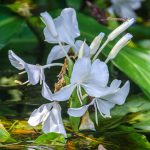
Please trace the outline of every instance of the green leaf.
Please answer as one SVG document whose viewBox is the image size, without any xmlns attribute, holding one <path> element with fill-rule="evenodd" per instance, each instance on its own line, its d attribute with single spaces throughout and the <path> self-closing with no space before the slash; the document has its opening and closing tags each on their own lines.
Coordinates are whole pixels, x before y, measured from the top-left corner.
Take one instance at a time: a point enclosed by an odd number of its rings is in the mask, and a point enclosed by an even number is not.
<svg viewBox="0 0 150 150">
<path fill-rule="evenodd" d="M 83 0 L 66 0 L 68 6 L 71 7 L 72 7 L 78 10 L 79 8 L 80 10 L 81 5 Z"/>
<path fill-rule="evenodd" d="M 10 137 L 10 135 L 1 123 L 0 126 L 0 142 L 6 142 Z"/>
<path fill-rule="evenodd" d="M 150 98 L 150 89 L 149 91 L 150 85 L 150 64 L 150 53 L 148 49 L 134 48 L 132 48 L 128 46 L 124 47 L 126 48 L 123 48 L 113 62 L 116 67 L 117 67 L 123 72 L 138 85 L 149 98 Z M 94 20 L 93 19 L 82 14 L 78 14 L 79 25 L 82 37 L 82 39 L 86 39 L 91 42 L 94 37 L 100 33 L 98 32 L 103 32 L 107 34 L 111 32 L 105 27 L 99 24 Z M 103 52 L 106 56 L 110 50 L 113 46 L 114 45 L 113 42 L 111 42 Z"/>
<path fill-rule="evenodd" d="M 23 20 L 14 14 L 9 11 L 10 10 L 4 7 L 0 6 L 0 11 L 1 9 L 0 14 L 0 36 L 1 34 L 0 39 L 0 49 L 2 49 L 12 38 L 12 37 L 21 31 Z"/>
<path fill-rule="evenodd" d="M 63 145 L 67 142 L 66 141 L 63 135 L 61 134 L 56 133 L 52 132 L 51 133 L 45 134 L 42 135 L 37 138 L 34 142 L 34 143 L 43 145 L 44 144 L 59 145 Z"/>
</svg>

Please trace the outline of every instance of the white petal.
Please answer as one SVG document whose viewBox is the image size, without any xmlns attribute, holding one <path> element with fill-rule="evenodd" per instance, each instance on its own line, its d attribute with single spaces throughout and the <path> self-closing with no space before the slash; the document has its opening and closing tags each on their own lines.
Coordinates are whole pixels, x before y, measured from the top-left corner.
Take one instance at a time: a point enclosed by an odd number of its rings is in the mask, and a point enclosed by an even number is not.
<svg viewBox="0 0 150 150">
<path fill-rule="evenodd" d="M 78 53 L 81 46 L 84 42 L 80 40 L 77 40 L 75 43 L 74 51 L 76 55 Z M 89 57 L 90 55 L 90 48 L 89 47 L 85 42 L 84 47 L 84 57 Z"/>
<path fill-rule="evenodd" d="M 59 104 L 55 103 L 53 103 L 53 107 L 49 114 L 47 118 L 43 123 L 43 124 L 42 128 L 45 133 L 54 132 L 63 134 L 66 138 L 67 137 L 65 129 L 62 121 L 61 114 L 61 108 Z"/>
<path fill-rule="evenodd" d="M 57 31 L 59 35 L 59 40 L 60 42 L 64 42 L 72 46 L 73 44 L 74 46 L 74 39 L 71 35 L 71 33 L 69 33 L 69 31 L 66 26 L 66 24 L 62 17 L 63 16 L 60 16 L 55 19 L 54 20 L 57 30 Z"/>
<path fill-rule="evenodd" d="M 28 122 L 31 126 L 35 126 L 42 122 L 44 117 L 48 112 L 51 108 L 52 106 L 52 104 L 48 103 L 49 104 L 44 104 L 39 107 L 39 108 L 34 110 L 31 115 L 28 121 Z"/>
<path fill-rule="evenodd" d="M 111 83 L 110 86 L 112 89 L 118 89 L 121 83 L 121 80 L 114 79 Z"/>
<path fill-rule="evenodd" d="M 88 77 L 90 73 L 91 69 L 91 62 L 89 58 L 84 58 L 86 57 L 82 58 L 81 58 L 76 61 L 74 65 L 71 78 L 71 82 L 72 84 L 77 83 L 82 83 L 84 80 L 86 83 L 86 80 Z"/>
<path fill-rule="evenodd" d="M 29 82 L 33 85 L 37 84 L 39 82 L 41 75 L 42 71 L 41 73 L 41 69 L 40 66 L 28 64 L 25 64 L 25 70 L 27 71 L 28 77 Z"/>
<path fill-rule="evenodd" d="M 50 52 L 47 59 L 47 64 L 50 64 L 52 61 L 65 57 L 65 54 L 62 49 L 61 46 L 57 45 L 53 47 Z M 63 47 L 66 52 L 67 54 L 71 46 L 69 45 L 65 45 L 67 46 L 63 46 Z"/>
<path fill-rule="evenodd" d="M 76 86 L 76 85 L 71 84 L 69 85 L 68 85 L 62 88 L 58 91 L 56 92 L 52 95 L 52 99 L 55 101 L 64 101 L 69 99 L 72 93 Z"/>
<path fill-rule="evenodd" d="M 97 84 L 92 84 L 86 83 L 88 84 L 83 83 L 85 84 L 81 84 L 81 85 L 89 96 L 96 97 L 100 97 L 106 95 L 112 91 L 113 90 L 108 87 L 102 87 L 95 85 Z"/>
<path fill-rule="evenodd" d="M 49 33 L 50 34 L 54 37 L 56 37 L 58 35 L 56 30 L 55 25 L 52 18 L 48 13 L 49 12 L 44 12 L 40 14 L 42 17 L 42 21 L 45 23 L 47 30 Z"/>
<path fill-rule="evenodd" d="M 89 78 L 90 78 L 89 81 L 90 79 L 89 83 L 95 84 L 101 87 L 105 87 L 107 84 L 109 79 L 109 75 L 108 68 L 106 64 L 106 63 L 103 62 L 97 59 L 98 60 L 96 60 L 93 62 L 91 72 Z"/>
<path fill-rule="evenodd" d="M 80 31 L 79 31 L 77 19 L 75 10 L 72 8 L 66 8 L 62 10 L 61 15 L 62 16 L 65 23 L 65 25 L 67 29 L 67 30 L 73 38 L 75 38 L 79 36 L 80 36 Z"/>
<path fill-rule="evenodd" d="M 42 96 L 47 99 L 51 101 L 53 101 L 52 98 L 52 93 L 50 89 L 46 83 L 44 82 L 43 81 L 42 90 Z"/>
<path fill-rule="evenodd" d="M 45 30 L 43 32 L 45 37 L 45 41 L 49 43 L 58 43 L 59 41 L 58 37 L 54 37 L 49 31 L 47 27 L 43 29 Z"/>
<path fill-rule="evenodd" d="M 100 99 L 96 99 L 96 101 L 97 107 L 99 111 L 103 117 L 111 117 L 110 114 L 110 110 L 116 105 L 112 103 L 111 102 L 102 100 Z"/>
<path fill-rule="evenodd" d="M 89 106 L 93 105 L 95 101 L 94 100 L 87 105 L 81 106 L 83 107 L 75 108 L 69 108 L 67 112 L 70 116 L 79 117 L 83 116 L 87 110 Z"/>
<path fill-rule="evenodd" d="M 128 96 L 129 92 L 129 90 L 130 86 L 129 81 L 127 81 L 122 88 L 119 89 L 116 93 L 107 95 L 103 97 L 102 98 L 109 101 L 109 102 L 120 105 L 124 104 L 125 101 L 127 96 Z"/>
<path fill-rule="evenodd" d="M 17 56 L 12 50 L 9 50 L 8 53 L 8 57 L 12 65 L 13 66 L 19 70 L 20 70 L 24 69 L 25 63 L 22 59 Z"/>
</svg>

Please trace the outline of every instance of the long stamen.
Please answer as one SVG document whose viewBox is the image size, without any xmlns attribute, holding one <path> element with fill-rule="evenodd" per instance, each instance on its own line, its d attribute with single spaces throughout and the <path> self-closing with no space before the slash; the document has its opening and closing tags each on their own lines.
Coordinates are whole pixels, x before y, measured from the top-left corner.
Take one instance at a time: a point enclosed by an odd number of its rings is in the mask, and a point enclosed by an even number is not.
<svg viewBox="0 0 150 150">
<path fill-rule="evenodd" d="M 51 63 L 53 64 L 49 64 L 42 66 L 43 69 L 54 66 L 63 66 L 63 64 L 61 63 Z"/>
<path fill-rule="evenodd" d="M 83 105 L 82 100 L 79 93 L 80 93 L 79 90 L 79 86 L 77 86 L 77 95 L 81 104 L 82 105 Z"/>
<path fill-rule="evenodd" d="M 63 51 L 65 55 L 69 62 L 70 60 L 71 62 L 71 60 L 67 53 L 63 47 L 63 46 L 61 42 L 59 42 L 59 44 Z"/>
<path fill-rule="evenodd" d="M 97 58 L 100 53 L 105 47 L 108 43 L 109 41 L 109 39 L 107 39 L 99 49 L 95 55 L 93 59 L 93 61 Z"/>
<path fill-rule="evenodd" d="M 20 80 L 15 80 L 14 82 L 20 85 L 24 85 L 30 82 L 28 81 L 30 80 L 28 80 L 24 82 L 18 81 Z"/>
<path fill-rule="evenodd" d="M 21 71 L 23 72 L 17 73 L 20 75 L 26 73 L 26 71 Z"/>
</svg>

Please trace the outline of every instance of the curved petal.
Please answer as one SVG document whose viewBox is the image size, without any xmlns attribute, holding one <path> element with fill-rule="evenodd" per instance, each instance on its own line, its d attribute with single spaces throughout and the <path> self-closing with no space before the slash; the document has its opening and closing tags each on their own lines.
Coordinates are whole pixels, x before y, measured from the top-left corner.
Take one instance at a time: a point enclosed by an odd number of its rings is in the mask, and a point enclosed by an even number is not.
<svg viewBox="0 0 150 150">
<path fill-rule="evenodd" d="M 86 81 L 90 73 L 91 69 L 91 62 L 89 58 L 84 58 L 86 57 L 82 58 L 81 58 L 76 61 L 74 65 L 71 78 L 71 82 L 72 84 L 76 83 L 80 83 L 79 84 L 83 82 L 87 82 Z"/>
<path fill-rule="evenodd" d="M 102 100 L 100 99 L 96 99 L 96 101 L 97 107 L 99 111 L 103 117 L 111 117 L 110 114 L 110 110 L 116 105 L 112 103 L 111 102 Z"/>
<path fill-rule="evenodd" d="M 94 61 L 92 65 L 91 72 L 89 78 L 89 83 L 95 84 L 101 87 L 105 87 L 107 84 L 109 79 L 109 75 L 108 68 L 106 64 L 106 63 L 103 62 L 97 59 L 97 60 Z"/>
<path fill-rule="evenodd" d="M 50 64 L 52 61 L 65 57 L 65 55 L 61 47 L 62 46 L 57 45 L 53 47 L 50 52 L 47 59 L 47 64 Z M 67 45 L 63 46 L 63 47 L 66 52 L 67 54 L 71 46 L 70 45 Z"/>
<path fill-rule="evenodd" d="M 96 98 L 107 96 L 107 95 L 116 93 L 119 89 L 118 88 L 121 82 L 120 80 L 113 80 L 113 81 L 110 86 L 111 87 L 106 86 L 108 87 L 102 87 L 97 84 L 93 83 L 82 83 L 81 86 L 83 87 L 87 94 L 93 97 L 98 97 Z"/>
<path fill-rule="evenodd" d="M 63 9 L 60 16 L 62 16 L 65 23 L 65 25 L 67 29 L 67 30 L 72 37 L 75 38 L 79 36 L 80 36 L 80 31 L 79 31 L 77 19 L 75 10 L 72 8 L 66 8 L 64 9 Z"/>
<path fill-rule="evenodd" d="M 74 51 L 76 55 L 78 53 L 81 46 L 84 42 L 80 40 L 77 40 L 75 43 Z M 90 57 L 90 48 L 89 47 L 85 42 L 84 47 L 84 52 L 83 56 L 86 57 Z"/>
<path fill-rule="evenodd" d="M 42 96 L 47 99 L 51 101 L 53 101 L 52 98 L 52 93 L 50 89 L 46 83 L 47 82 L 43 82 L 42 89 Z"/>
<path fill-rule="evenodd" d="M 67 29 L 65 21 L 64 21 L 62 16 L 60 16 L 55 19 L 54 20 L 57 30 L 57 31 L 59 35 L 59 41 L 57 42 L 64 42 L 72 46 L 73 44 L 74 46 L 74 39 L 71 34 L 71 32 L 70 34 L 68 29 Z"/>
<path fill-rule="evenodd" d="M 102 87 L 98 86 L 95 84 L 91 84 L 87 83 L 89 84 L 83 84 L 81 85 L 89 96 L 94 97 L 100 97 L 106 95 L 112 91 L 113 90 L 108 87 Z"/>
<path fill-rule="evenodd" d="M 69 99 L 72 93 L 76 86 L 77 85 L 70 84 L 62 88 L 58 91 L 53 94 L 52 95 L 52 99 L 55 101 L 64 101 Z"/>
<path fill-rule="evenodd" d="M 8 57 L 12 66 L 13 66 L 19 70 L 20 70 L 24 69 L 25 63 L 22 59 L 17 56 L 12 50 L 9 50 L 8 53 Z"/>
<path fill-rule="evenodd" d="M 55 103 L 53 103 L 53 107 L 49 114 L 47 118 L 43 123 L 43 124 L 42 128 L 45 133 L 54 132 L 63 134 L 66 138 L 67 137 L 65 129 L 62 121 L 61 114 L 61 108 L 59 104 Z"/>
<path fill-rule="evenodd" d="M 58 37 L 54 37 L 49 31 L 47 27 L 45 27 L 43 31 L 45 37 L 45 41 L 49 43 L 58 43 L 59 41 Z"/>
<path fill-rule="evenodd" d="M 102 98 L 109 101 L 110 102 L 114 104 L 116 104 L 120 105 L 124 104 L 125 101 L 129 93 L 130 85 L 129 81 L 127 81 L 122 88 L 119 89 L 116 93 L 107 95 L 103 97 Z"/>
<path fill-rule="evenodd" d="M 87 105 L 81 106 L 83 107 L 75 108 L 69 108 L 67 112 L 70 116 L 79 117 L 83 116 L 89 107 L 90 106 L 94 104 L 95 100 L 94 100 Z"/>
<path fill-rule="evenodd" d="M 50 34 L 54 37 L 56 37 L 58 35 L 56 30 L 55 25 L 52 18 L 48 13 L 49 12 L 44 12 L 40 14 L 42 18 L 41 18 L 44 23 L 46 26 L 47 30 L 49 33 Z"/>
<path fill-rule="evenodd" d="M 39 82 L 41 74 L 41 70 L 40 66 L 28 64 L 25 64 L 25 70 L 27 71 L 28 77 L 29 82 L 33 85 L 37 84 Z"/>
<path fill-rule="evenodd" d="M 52 105 L 51 103 L 47 103 L 49 104 L 44 104 L 39 107 L 39 108 L 34 110 L 31 115 L 28 121 L 28 123 L 32 126 L 36 126 L 43 121 L 43 117 L 47 114 L 50 109 L 51 109 Z"/>
</svg>

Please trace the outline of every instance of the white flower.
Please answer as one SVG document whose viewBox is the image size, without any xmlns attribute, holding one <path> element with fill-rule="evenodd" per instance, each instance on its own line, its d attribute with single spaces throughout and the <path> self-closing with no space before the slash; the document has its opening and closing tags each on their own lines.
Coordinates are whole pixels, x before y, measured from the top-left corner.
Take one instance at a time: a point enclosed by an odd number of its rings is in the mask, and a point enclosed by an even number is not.
<svg viewBox="0 0 150 150">
<path fill-rule="evenodd" d="M 114 12 L 119 16 L 123 18 L 136 18 L 136 13 L 133 11 L 140 8 L 141 6 L 141 0 L 110 0 L 112 4 L 112 5 L 109 9 L 110 12 Z"/>
<path fill-rule="evenodd" d="M 108 80 L 109 76 L 107 65 L 99 60 L 95 60 L 91 65 L 91 61 L 90 58 L 84 57 L 77 60 L 74 65 L 71 77 L 70 84 L 62 88 L 57 92 L 53 94 L 52 94 L 46 89 L 48 89 L 43 83 L 43 88 L 42 92 L 43 97 L 47 97 L 47 99 L 53 99 L 51 100 L 61 101 L 68 100 L 70 97 L 74 89 L 77 88 L 77 94 L 82 105 L 82 95 L 81 88 L 83 88 L 89 96 L 96 97 L 100 97 L 107 94 L 112 92 L 115 90 L 113 86 L 107 87 Z"/>
<path fill-rule="evenodd" d="M 61 114 L 61 109 L 60 105 L 56 102 L 51 102 L 53 103 L 44 104 L 39 107 L 39 108 L 34 110 L 31 115 L 28 121 L 28 123 L 32 126 L 36 126 L 41 123 L 42 123 L 42 129 L 44 133 L 54 132 L 63 134 L 66 138 L 67 137 L 65 129 L 62 121 Z"/>
<path fill-rule="evenodd" d="M 110 111 L 117 103 L 117 105 L 121 105 L 124 104 L 124 103 L 129 92 L 130 85 L 128 80 L 120 89 L 119 87 L 121 83 L 121 81 L 117 80 L 113 80 L 113 81 L 110 86 L 110 87 L 114 87 L 111 89 L 115 89 L 112 91 L 108 92 L 108 93 L 97 98 L 95 98 L 87 105 L 85 105 L 79 108 L 70 108 L 68 109 L 68 113 L 70 116 L 79 117 L 83 115 L 87 110 L 89 106 L 94 105 L 95 107 L 95 108 L 96 113 L 98 108 L 98 110 L 103 117 L 110 117 Z M 97 123 L 99 122 L 97 121 L 96 121 Z"/>
<path fill-rule="evenodd" d="M 62 10 L 61 14 L 57 18 L 53 19 L 52 18 L 47 12 L 41 13 L 41 15 L 42 19 L 46 26 L 44 30 L 45 40 L 46 41 L 50 43 L 56 43 L 63 42 L 73 46 L 74 44 L 74 39 L 79 36 L 80 36 L 80 32 L 78 28 L 78 24 L 76 16 L 76 13 L 74 9 L 72 8 L 66 8 Z"/>
<path fill-rule="evenodd" d="M 25 68 L 25 72 L 23 72 L 23 73 L 27 72 L 29 84 L 30 82 L 33 86 L 34 85 L 40 82 L 41 83 L 45 80 L 44 69 L 51 66 L 61 66 L 63 65 L 59 63 L 55 63 L 43 66 L 37 65 L 35 65 L 29 64 L 24 61 L 19 57 L 11 50 L 8 51 L 8 56 L 10 61 L 13 66 L 19 70 L 24 70 Z M 54 55 L 52 59 L 51 57 L 51 61 L 57 59 Z"/>
</svg>

